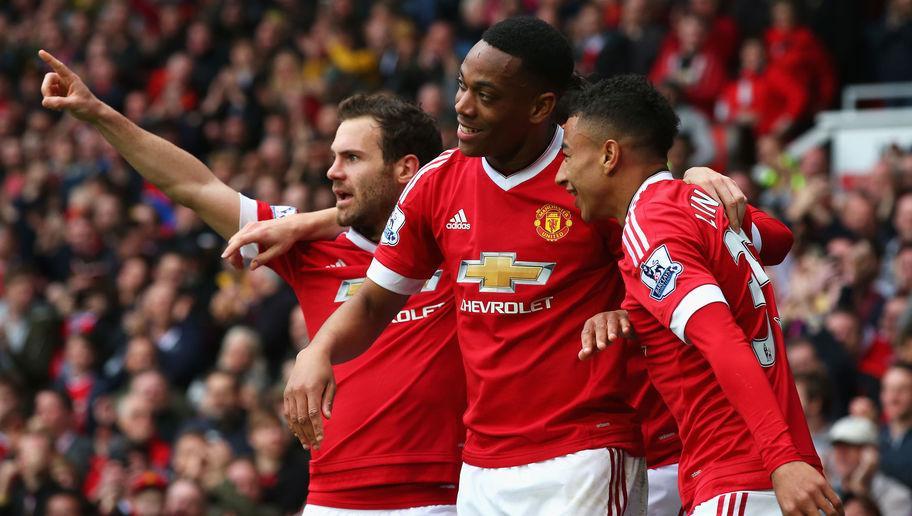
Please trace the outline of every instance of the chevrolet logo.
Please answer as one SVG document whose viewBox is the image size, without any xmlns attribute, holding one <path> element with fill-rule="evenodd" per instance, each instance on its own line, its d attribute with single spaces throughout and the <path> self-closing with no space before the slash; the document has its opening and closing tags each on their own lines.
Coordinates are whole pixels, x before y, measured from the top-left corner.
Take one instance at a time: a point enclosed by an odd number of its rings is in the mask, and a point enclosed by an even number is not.
<svg viewBox="0 0 912 516">
<path fill-rule="evenodd" d="M 335 297 L 334 302 L 344 302 L 353 297 L 364 284 L 366 278 L 357 278 L 355 279 L 348 279 L 342 281 Z M 427 281 L 421 290 L 423 292 L 434 291 L 437 287 L 442 274 L 442 270 L 437 270 Z"/>
<path fill-rule="evenodd" d="M 480 260 L 463 260 L 460 265 L 457 280 L 461 283 L 479 283 L 479 291 L 484 292 L 514 293 L 516 284 L 544 285 L 548 280 L 557 262 L 538 262 L 516 261 L 516 253 L 496 253 L 482 252 Z"/>
</svg>

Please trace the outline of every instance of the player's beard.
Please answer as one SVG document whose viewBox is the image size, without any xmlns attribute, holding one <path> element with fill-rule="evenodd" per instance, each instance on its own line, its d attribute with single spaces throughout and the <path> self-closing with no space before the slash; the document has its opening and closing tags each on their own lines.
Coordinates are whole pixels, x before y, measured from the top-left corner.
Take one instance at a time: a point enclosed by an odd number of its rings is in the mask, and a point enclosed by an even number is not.
<svg viewBox="0 0 912 516">
<path fill-rule="evenodd" d="M 376 173 L 368 175 L 358 184 L 353 185 L 354 203 L 344 210 L 339 210 L 338 217 L 338 223 L 342 226 L 350 226 L 372 240 L 378 241 L 401 190 L 400 186 L 393 177 L 392 165 L 388 165 Z"/>
</svg>

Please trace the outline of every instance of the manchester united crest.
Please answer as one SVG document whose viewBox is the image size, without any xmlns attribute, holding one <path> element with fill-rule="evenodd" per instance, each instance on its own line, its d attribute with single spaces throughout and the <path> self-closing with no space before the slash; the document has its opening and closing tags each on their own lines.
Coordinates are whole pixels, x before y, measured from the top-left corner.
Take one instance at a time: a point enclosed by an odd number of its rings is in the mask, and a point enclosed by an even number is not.
<svg viewBox="0 0 912 516">
<path fill-rule="evenodd" d="M 570 211 L 551 204 L 546 204 L 536 211 L 534 224 L 537 234 L 548 241 L 553 242 L 562 238 L 568 234 L 573 223 L 571 219 L 571 215 Z"/>
</svg>

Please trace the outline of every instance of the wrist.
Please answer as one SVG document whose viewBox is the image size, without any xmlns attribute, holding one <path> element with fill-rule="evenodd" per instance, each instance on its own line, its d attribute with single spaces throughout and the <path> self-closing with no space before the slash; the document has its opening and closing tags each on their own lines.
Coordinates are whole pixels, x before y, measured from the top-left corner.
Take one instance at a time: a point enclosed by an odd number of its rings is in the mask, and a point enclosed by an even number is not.
<svg viewBox="0 0 912 516">
<path fill-rule="evenodd" d="M 95 97 L 86 111 L 88 114 L 86 121 L 97 127 L 103 126 L 112 122 L 118 113 L 110 106 Z"/>
</svg>

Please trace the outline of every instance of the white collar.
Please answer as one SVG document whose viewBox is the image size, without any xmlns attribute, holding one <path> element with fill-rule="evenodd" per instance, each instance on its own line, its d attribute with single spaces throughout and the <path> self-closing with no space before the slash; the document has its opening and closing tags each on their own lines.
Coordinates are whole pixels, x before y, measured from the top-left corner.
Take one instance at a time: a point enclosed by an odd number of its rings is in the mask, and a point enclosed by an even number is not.
<svg viewBox="0 0 912 516">
<path fill-rule="evenodd" d="M 349 228 L 345 234 L 349 241 L 359 248 L 373 255 L 378 245 L 352 228 Z"/>
<path fill-rule="evenodd" d="M 520 184 L 533 178 L 550 164 L 560 151 L 564 133 L 563 128 L 557 125 L 552 140 L 547 148 L 541 156 L 529 166 L 508 176 L 499 173 L 483 156 L 482 161 L 483 168 L 491 180 L 502 189 L 507 191 Z"/>
<path fill-rule="evenodd" d="M 641 194 L 651 185 L 660 181 L 673 180 L 674 178 L 672 174 L 668 171 L 660 171 L 648 177 L 640 186 L 633 196 L 629 205 L 628 206 L 627 214 L 629 215 L 634 208 Z"/>
</svg>

